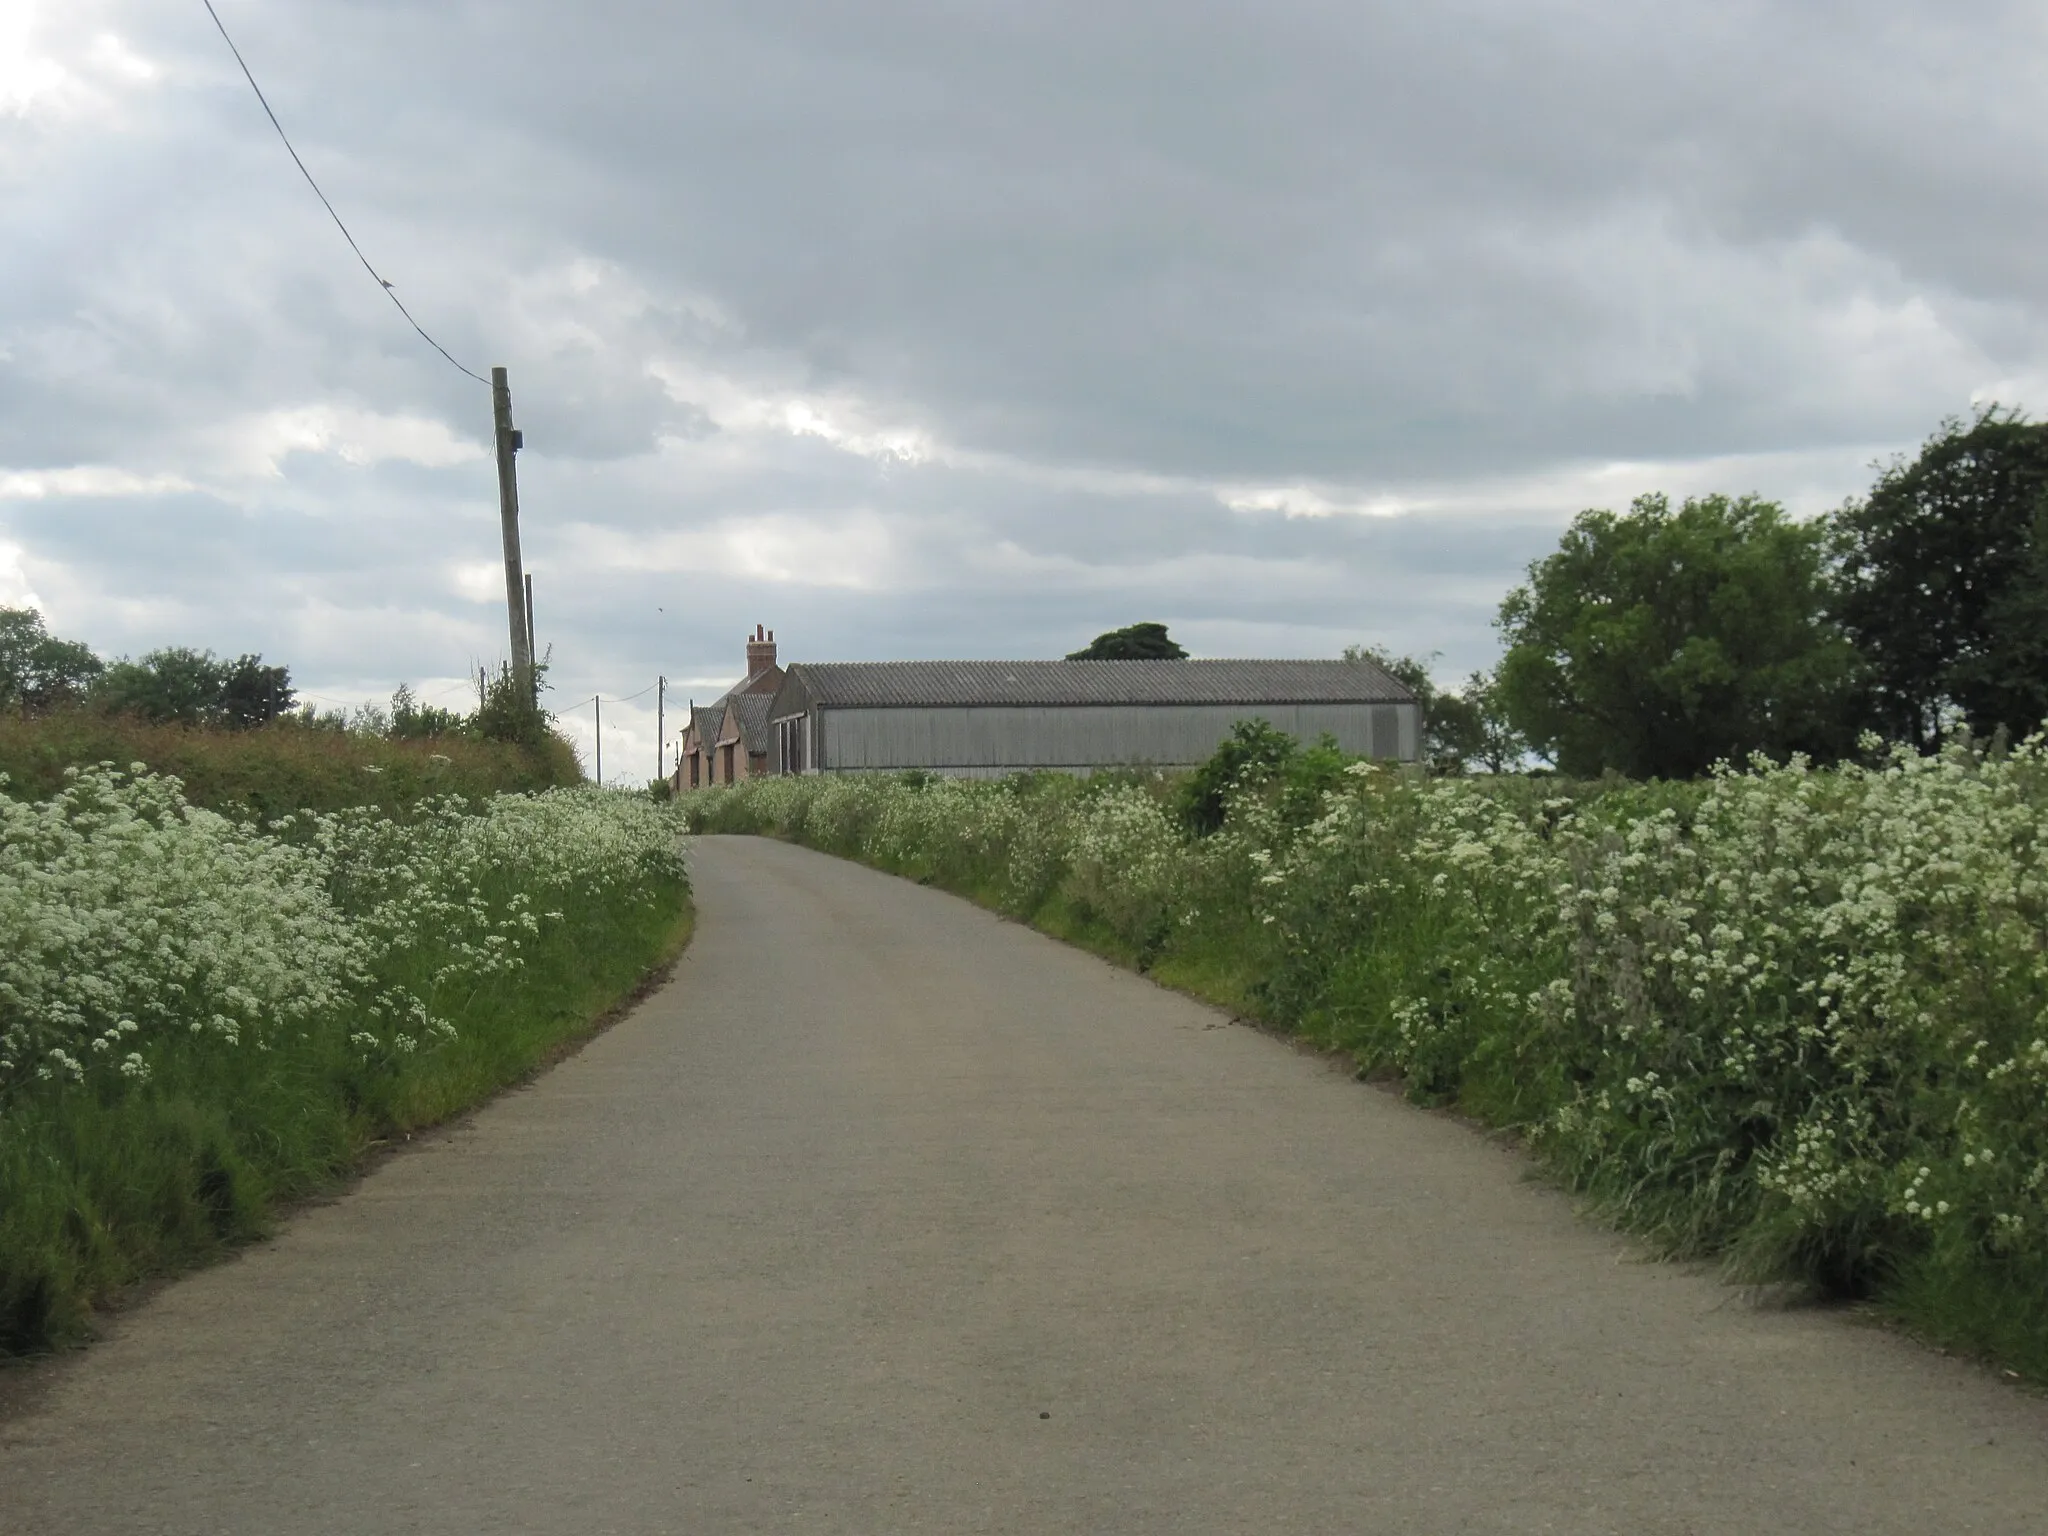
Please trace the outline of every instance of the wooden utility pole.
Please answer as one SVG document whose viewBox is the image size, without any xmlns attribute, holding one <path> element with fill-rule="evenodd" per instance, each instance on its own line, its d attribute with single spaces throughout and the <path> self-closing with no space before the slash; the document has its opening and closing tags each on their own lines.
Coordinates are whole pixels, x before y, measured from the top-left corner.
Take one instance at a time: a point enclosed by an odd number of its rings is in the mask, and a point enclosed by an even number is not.
<svg viewBox="0 0 2048 1536">
<path fill-rule="evenodd" d="M 657 694 L 657 782 L 665 780 L 665 677 L 658 677 Z"/>
<path fill-rule="evenodd" d="M 527 591 L 522 568 L 515 455 L 523 444 L 522 434 L 512 426 L 507 370 L 502 365 L 491 368 L 496 452 L 512 663 L 514 673 L 529 692 L 533 688 L 531 633 L 526 604 Z"/>
<path fill-rule="evenodd" d="M 596 782 L 601 787 L 604 781 L 602 771 L 602 751 L 601 696 L 593 695 Z"/>
<path fill-rule="evenodd" d="M 538 667 L 539 654 L 535 641 L 535 626 L 532 576 L 528 572 L 524 577 L 524 616 L 527 639 L 528 663 L 533 669 L 533 697 L 537 707 L 539 686 Z"/>
</svg>

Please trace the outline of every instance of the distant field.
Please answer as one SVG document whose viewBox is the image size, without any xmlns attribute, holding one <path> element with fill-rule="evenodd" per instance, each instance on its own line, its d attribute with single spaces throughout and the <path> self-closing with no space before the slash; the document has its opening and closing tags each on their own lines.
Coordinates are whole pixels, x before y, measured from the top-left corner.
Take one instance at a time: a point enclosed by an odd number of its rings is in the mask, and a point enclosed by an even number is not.
<svg viewBox="0 0 2048 1536">
<path fill-rule="evenodd" d="M 110 763 L 125 770 L 133 762 L 182 781 L 187 799 L 196 805 L 269 817 L 303 809 L 325 811 L 366 804 L 404 811 L 433 796 L 453 793 L 476 798 L 504 791 L 535 791 L 583 781 L 573 750 L 558 737 L 536 748 L 454 735 L 422 740 L 392 740 L 366 733 L 310 728 L 288 719 L 258 729 L 230 731 L 150 724 L 133 717 L 75 708 L 27 718 L 0 713 L 0 774 L 6 775 L 5 793 L 17 799 L 43 799 L 63 786 L 65 769 Z"/>
</svg>

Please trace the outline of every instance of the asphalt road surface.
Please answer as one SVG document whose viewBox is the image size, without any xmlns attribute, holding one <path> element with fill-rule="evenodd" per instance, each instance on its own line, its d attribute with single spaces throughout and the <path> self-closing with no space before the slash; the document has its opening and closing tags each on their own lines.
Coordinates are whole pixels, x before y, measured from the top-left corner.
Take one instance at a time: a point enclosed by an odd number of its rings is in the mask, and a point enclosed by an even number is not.
<svg viewBox="0 0 2048 1536">
<path fill-rule="evenodd" d="M 1887 1533 L 2048 1532 L 2048 1406 L 1973 1368 L 1827 1310 L 1760 1310 L 1707 1276 L 1639 1260 L 1487 1140 L 1188 1001 L 941 894 L 769 841 L 710 839 L 694 850 L 702 924 L 671 984 L 574 1058 L 230 1262 L 161 1290 L 85 1354 L 13 1379 L 0 1437 L 0 1531 L 14 1533 L 597 1533 L 854 1532 Z"/>
</svg>

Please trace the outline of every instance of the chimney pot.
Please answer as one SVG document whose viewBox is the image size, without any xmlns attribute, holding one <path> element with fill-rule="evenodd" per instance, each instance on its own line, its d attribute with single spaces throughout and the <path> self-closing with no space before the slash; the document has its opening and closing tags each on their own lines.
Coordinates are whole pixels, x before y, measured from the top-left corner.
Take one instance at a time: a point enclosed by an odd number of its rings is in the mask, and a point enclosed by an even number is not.
<svg viewBox="0 0 2048 1536">
<path fill-rule="evenodd" d="M 754 634 L 746 640 L 746 676 L 750 678 L 775 668 L 777 664 L 777 652 L 773 632 L 766 629 L 765 625 L 757 624 Z"/>
</svg>

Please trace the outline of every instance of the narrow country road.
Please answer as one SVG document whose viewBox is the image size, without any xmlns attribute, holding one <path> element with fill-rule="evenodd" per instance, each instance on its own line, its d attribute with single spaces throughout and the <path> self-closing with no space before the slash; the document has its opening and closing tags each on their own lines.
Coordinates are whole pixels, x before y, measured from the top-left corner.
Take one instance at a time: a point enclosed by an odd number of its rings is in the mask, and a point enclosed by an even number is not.
<svg viewBox="0 0 2048 1536">
<path fill-rule="evenodd" d="M 704 839 L 693 852 L 702 924 L 672 984 L 580 1054 L 232 1262 L 162 1290 L 82 1357 L 16 1378 L 0 1433 L 0 1531 L 389 1536 L 393 1533 L 1059 1532 L 1670 1533 L 2030 1533 L 2048 1530 L 2048 1407 L 1959 1364 L 1827 1311 L 1761 1311 L 1701 1274 L 1644 1262 L 1525 1176 L 1519 1158 L 1215 1013 L 943 895 L 770 841 Z"/>
</svg>

